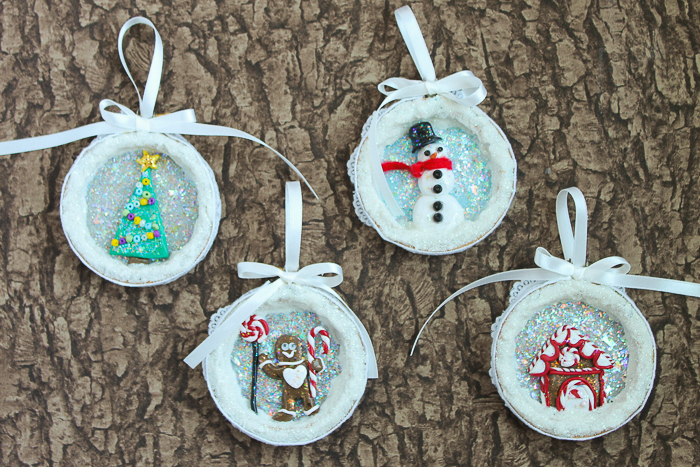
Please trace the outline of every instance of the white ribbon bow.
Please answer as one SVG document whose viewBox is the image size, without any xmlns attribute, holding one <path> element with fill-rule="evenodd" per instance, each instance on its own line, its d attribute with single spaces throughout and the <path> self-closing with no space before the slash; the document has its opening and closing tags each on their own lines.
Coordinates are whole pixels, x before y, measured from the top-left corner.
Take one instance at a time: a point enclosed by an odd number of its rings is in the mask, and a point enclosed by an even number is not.
<svg viewBox="0 0 700 467">
<path fill-rule="evenodd" d="M 155 116 L 154 111 L 163 69 L 163 45 L 161 37 L 151 21 L 142 17 L 134 17 L 125 22 L 120 31 L 118 38 L 118 49 L 121 62 L 129 78 L 136 89 L 139 100 L 139 116 L 127 107 L 109 99 L 102 100 L 99 105 L 101 115 L 104 121 L 49 135 L 4 142 L 0 142 L 0 156 L 51 148 L 91 137 L 137 131 L 173 134 L 235 137 L 250 140 L 266 147 L 279 157 L 304 181 L 317 199 L 318 197 L 306 179 L 290 161 L 277 151 L 256 137 L 239 130 L 223 126 L 196 123 L 194 109 L 187 109 L 164 115 Z M 123 39 L 127 31 L 136 24 L 148 25 L 155 32 L 155 45 L 144 92 L 142 97 L 126 63 L 123 51 Z M 117 106 L 120 112 L 107 111 L 107 108 Z"/>
<path fill-rule="evenodd" d="M 435 70 L 428 50 L 415 16 L 409 6 L 403 6 L 395 11 L 395 16 L 401 33 L 422 80 L 412 80 L 401 78 L 391 78 L 386 80 L 378 85 L 378 90 L 387 96 L 373 115 L 370 127 L 368 140 L 373 182 L 375 187 L 391 212 L 396 218 L 405 215 L 394 197 L 384 175 L 376 145 L 376 130 L 378 113 L 385 105 L 393 101 L 403 100 L 432 95 L 440 95 L 468 107 L 476 106 L 484 100 L 487 94 L 486 90 L 481 81 L 470 71 L 460 71 L 437 81 Z"/>
<path fill-rule="evenodd" d="M 238 264 L 238 277 L 246 279 L 278 278 L 273 282 L 268 281 L 233 311 L 226 315 L 211 335 L 183 360 L 193 369 L 232 334 L 238 332 L 240 325 L 272 296 L 284 284 L 297 284 L 321 289 L 345 305 L 347 315 L 356 325 L 368 354 L 367 365 L 367 378 L 378 378 L 376 358 L 371 340 L 363 324 L 332 288 L 343 282 L 342 267 L 334 263 L 320 263 L 309 265 L 299 269 L 299 261 L 302 226 L 302 196 L 299 182 L 287 182 L 286 187 L 285 214 L 285 270 L 267 264 L 254 262 L 242 262 Z M 331 277 L 324 277 L 329 273 Z"/>
<path fill-rule="evenodd" d="M 556 216 L 564 259 L 553 256 L 545 248 L 537 247 L 535 261 L 539 268 L 508 271 L 491 275 L 476 281 L 458 290 L 438 306 L 431 314 L 421 328 L 410 351 L 412 355 L 423 332 L 434 315 L 444 306 L 459 295 L 478 287 L 495 282 L 528 280 L 537 281 L 581 280 L 611 287 L 640 289 L 671 293 L 696 297 L 700 297 L 700 284 L 683 281 L 627 274 L 630 270 L 630 265 L 624 258 L 615 256 L 602 259 L 586 267 L 588 218 L 586 201 L 581 191 L 576 186 L 559 191 L 556 202 Z M 575 206 L 574 232 L 572 231 L 567 202 L 569 194 L 572 198 Z"/>
</svg>

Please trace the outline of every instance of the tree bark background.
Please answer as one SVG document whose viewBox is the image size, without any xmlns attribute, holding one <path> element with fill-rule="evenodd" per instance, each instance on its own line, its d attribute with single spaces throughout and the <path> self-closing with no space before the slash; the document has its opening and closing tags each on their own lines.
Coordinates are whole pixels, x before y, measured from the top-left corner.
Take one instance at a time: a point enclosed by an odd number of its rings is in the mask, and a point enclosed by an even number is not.
<svg viewBox="0 0 700 467">
<path fill-rule="evenodd" d="M 504 406 L 488 376 L 492 324 L 505 308 L 510 284 L 489 285 L 451 302 L 428 329 L 414 358 L 407 357 L 414 336 L 431 309 L 460 287 L 490 273 L 531 266 L 537 245 L 560 255 L 553 204 L 559 189 L 578 185 L 587 197 L 590 217 L 589 259 L 620 255 L 632 263 L 632 273 L 700 282 L 698 219 L 700 213 L 699 154 L 700 4 L 686 0 L 513 0 L 438 0 L 411 3 L 432 54 L 438 78 L 468 68 L 483 80 L 489 94 L 481 107 L 501 126 L 513 145 L 519 166 L 517 195 L 503 224 L 480 245 L 456 256 L 430 257 L 411 254 L 386 242 L 356 218 L 345 164 L 359 140 L 363 123 L 383 99 L 375 85 L 391 76 L 418 77 L 392 15 L 400 1 L 241 0 L 4 0 L 0 6 L 0 140 L 42 135 L 99 121 L 99 99 L 110 98 L 137 110 L 137 97 L 118 60 L 118 29 L 130 16 L 143 15 L 153 20 L 165 43 L 165 68 L 156 112 L 195 108 L 199 121 L 229 125 L 260 137 L 292 160 L 320 194 L 316 201 L 306 189 L 301 263 L 332 261 L 344 266 L 345 280 L 338 290 L 367 327 L 376 345 L 381 378 L 370 382 L 358 410 L 340 429 L 313 445 L 281 448 L 264 445 L 233 429 L 216 408 L 200 371 L 191 371 L 181 360 L 205 337 L 209 315 L 260 283 L 236 278 L 239 260 L 284 265 L 284 182 L 296 177 L 266 149 L 242 140 L 213 137 L 188 137 L 212 166 L 221 190 L 224 218 L 210 254 L 191 273 L 169 285 L 139 289 L 116 286 L 91 273 L 71 251 L 60 227 L 59 204 L 62 181 L 84 143 L 0 158 L 0 464 L 6 465 L 459 465 L 699 465 L 700 349 L 697 299 L 652 292 L 629 291 L 652 326 L 659 350 L 655 388 L 643 411 L 622 429 L 598 439 L 579 443 L 552 440 L 526 427 Z M 126 57 L 139 83 L 145 83 L 153 35 L 146 27 L 134 27 L 126 38 Z"/>
</svg>

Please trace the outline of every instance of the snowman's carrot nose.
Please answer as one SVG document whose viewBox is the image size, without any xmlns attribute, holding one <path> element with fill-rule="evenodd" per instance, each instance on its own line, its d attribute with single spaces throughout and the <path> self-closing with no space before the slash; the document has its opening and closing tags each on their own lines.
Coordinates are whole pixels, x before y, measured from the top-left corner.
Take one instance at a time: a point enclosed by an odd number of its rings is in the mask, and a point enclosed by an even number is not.
<svg viewBox="0 0 700 467">
<path fill-rule="evenodd" d="M 437 156 L 437 152 L 434 153 L 430 155 L 430 159 L 435 159 Z"/>
</svg>

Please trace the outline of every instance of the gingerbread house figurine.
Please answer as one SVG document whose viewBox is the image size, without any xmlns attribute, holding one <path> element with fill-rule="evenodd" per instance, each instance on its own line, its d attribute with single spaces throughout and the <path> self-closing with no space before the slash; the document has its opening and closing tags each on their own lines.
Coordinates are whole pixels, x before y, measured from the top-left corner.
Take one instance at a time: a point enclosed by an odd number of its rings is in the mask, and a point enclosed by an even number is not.
<svg viewBox="0 0 700 467">
<path fill-rule="evenodd" d="M 551 337 L 536 354 L 529 371 L 532 376 L 540 377 L 540 386 L 542 402 L 549 407 L 553 405 L 552 401 L 556 401 L 557 410 L 569 410 L 577 408 L 592 410 L 602 405 L 605 399 L 604 384 L 604 378 L 605 370 L 612 368 L 613 364 L 611 357 L 592 343 L 575 328 L 567 325 L 561 325 Z"/>
</svg>

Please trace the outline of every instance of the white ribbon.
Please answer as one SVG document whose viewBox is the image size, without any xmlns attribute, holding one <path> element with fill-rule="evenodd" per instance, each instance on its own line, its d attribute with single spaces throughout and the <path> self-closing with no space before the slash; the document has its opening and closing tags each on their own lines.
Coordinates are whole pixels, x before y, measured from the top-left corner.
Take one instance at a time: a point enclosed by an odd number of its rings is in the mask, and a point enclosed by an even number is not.
<svg viewBox="0 0 700 467">
<path fill-rule="evenodd" d="M 337 263 L 320 263 L 309 265 L 299 269 L 299 260 L 302 224 L 302 196 L 299 182 L 287 182 L 286 188 L 285 215 L 286 219 L 285 234 L 285 244 L 286 258 L 284 270 L 270 265 L 254 262 L 242 262 L 238 264 L 238 277 L 245 279 L 278 278 L 273 282 L 268 281 L 246 300 L 224 317 L 216 329 L 191 353 L 183 360 L 193 369 L 232 334 L 238 332 L 240 325 L 272 296 L 285 284 L 295 284 L 318 288 L 340 301 L 345 306 L 347 315 L 357 327 L 364 345 L 368 352 L 367 363 L 367 378 L 378 378 L 376 358 L 370 336 L 362 323 L 342 299 L 332 288 L 342 283 L 343 278 L 342 269 Z M 326 273 L 332 276 L 325 277 Z"/>
<path fill-rule="evenodd" d="M 151 21 L 142 17 L 130 18 L 122 27 L 118 37 L 118 49 L 121 62 L 129 78 L 136 89 L 139 100 L 139 116 L 127 107 L 108 99 L 102 100 L 99 105 L 101 115 L 104 121 L 49 135 L 4 142 L 0 142 L 0 156 L 51 148 L 87 138 L 136 131 L 170 134 L 235 137 L 249 140 L 268 148 L 284 161 L 304 182 L 318 199 L 316 193 L 302 174 L 287 158 L 258 138 L 239 130 L 223 126 L 196 123 L 194 109 L 183 110 L 164 115 L 155 116 L 154 111 L 163 69 L 163 46 L 161 37 Z M 123 51 L 123 39 L 127 31 L 136 24 L 148 25 L 155 32 L 155 45 L 144 92 L 142 96 L 128 68 Z M 117 107 L 120 112 L 113 112 L 106 109 L 110 107 Z"/>
<path fill-rule="evenodd" d="M 396 217 L 402 217 L 404 213 L 395 199 L 387 182 L 381 164 L 381 160 L 377 150 L 376 135 L 377 117 L 381 109 L 387 104 L 394 101 L 433 95 L 440 95 L 467 107 L 472 107 L 477 105 L 485 99 L 487 92 L 481 81 L 470 71 L 460 71 L 437 81 L 433 64 L 429 52 L 414 14 L 409 6 L 403 6 L 395 11 L 395 16 L 401 33 L 422 80 L 412 80 L 401 78 L 390 78 L 379 84 L 377 89 L 387 96 L 373 115 L 368 138 L 370 161 L 374 185 L 390 211 Z"/>
<path fill-rule="evenodd" d="M 491 275 L 476 281 L 460 289 L 440 304 L 431 314 L 421 328 L 414 342 L 411 352 L 413 354 L 421 335 L 432 318 L 442 307 L 461 294 L 480 286 L 497 282 L 526 280 L 539 281 L 580 280 L 613 287 L 649 290 L 696 297 L 700 297 L 700 284 L 683 281 L 627 274 L 630 270 L 630 265 L 624 258 L 615 256 L 602 259 L 589 266 L 585 266 L 587 251 L 587 228 L 588 218 L 586 201 L 581 191 L 576 186 L 559 191 L 556 202 L 556 216 L 564 259 L 555 257 L 544 248 L 538 247 L 535 256 L 535 262 L 539 268 L 508 271 Z M 569 194 L 572 198 L 575 206 L 574 230 L 572 231 L 567 202 Z"/>
</svg>

